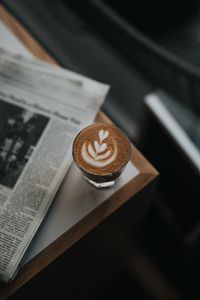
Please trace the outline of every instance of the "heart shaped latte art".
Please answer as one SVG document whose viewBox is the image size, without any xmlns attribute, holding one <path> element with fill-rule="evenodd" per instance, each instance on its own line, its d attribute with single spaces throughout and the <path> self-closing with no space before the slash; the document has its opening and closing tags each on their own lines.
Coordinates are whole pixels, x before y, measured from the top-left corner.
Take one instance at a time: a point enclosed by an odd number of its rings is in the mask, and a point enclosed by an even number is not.
<svg viewBox="0 0 200 300">
<path fill-rule="evenodd" d="M 109 148 L 105 140 L 107 139 L 109 135 L 109 131 L 101 129 L 98 134 L 99 140 L 99 141 L 95 140 L 92 142 L 84 142 L 82 146 L 82 152 L 81 150 L 83 160 L 92 166 L 97 167 L 103 167 L 111 163 L 116 159 L 117 153 L 117 148 L 115 143 L 113 140 L 112 147 L 109 144 Z"/>
</svg>

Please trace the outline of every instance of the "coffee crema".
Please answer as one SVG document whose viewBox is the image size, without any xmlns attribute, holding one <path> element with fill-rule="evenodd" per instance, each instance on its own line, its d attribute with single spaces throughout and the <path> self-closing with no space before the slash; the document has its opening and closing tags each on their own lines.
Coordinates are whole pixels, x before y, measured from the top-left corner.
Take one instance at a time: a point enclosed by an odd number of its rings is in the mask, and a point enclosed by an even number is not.
<svg viewBox="0 0 200 300">
<path fill-rule="evenodd" d="M 122 170 L 129 160 L 130 158 L 131 149 L 130 142 L 128 138 L 120 129 L 113 125 L 106 123 L 95 123 L 83 129 L 76 137 L 73 144 L 73 156 L 74 160 L 77 165 L 84 173 L 88 177 L 94 179 L 94 176 L 97 175 L 96 179 L 103 181 L 107 176 L 111 176 L 110 179 L 117 178 L 120 174 Z"/>
</svg>

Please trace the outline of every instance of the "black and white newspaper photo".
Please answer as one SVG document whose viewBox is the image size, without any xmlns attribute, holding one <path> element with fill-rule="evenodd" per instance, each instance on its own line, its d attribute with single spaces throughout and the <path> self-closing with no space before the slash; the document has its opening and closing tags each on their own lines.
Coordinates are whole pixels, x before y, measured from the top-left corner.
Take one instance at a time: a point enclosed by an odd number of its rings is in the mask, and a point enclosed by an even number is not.
<svg viewBox="0 0 200 300">
<path fill-rule="evenodd" d="M 7 187 L 12 189 L 17 181 L 30 157 L 46 126 L 49 120 L 50 119 L 39 114 L 29 111 L 18 106 L 0 100 L 0 185 Z"/>
<path fill-rule="evenodd" d="M 19 269 L 20 263 L 33 237 L 45 216 L 54 198 L 55 193 L 67 172 L 72 162 L 72 142 L 79 130 L 93 122 L 98 111 L 103 103 L 109 89 L 108 85 L 100 83 L 65 69 L 35 60 L 29 60 L 22 57 L 17 57 L 1 50 L 0 55 L 0 281 L 8 282 L 13 279 Z"/>
</svg>

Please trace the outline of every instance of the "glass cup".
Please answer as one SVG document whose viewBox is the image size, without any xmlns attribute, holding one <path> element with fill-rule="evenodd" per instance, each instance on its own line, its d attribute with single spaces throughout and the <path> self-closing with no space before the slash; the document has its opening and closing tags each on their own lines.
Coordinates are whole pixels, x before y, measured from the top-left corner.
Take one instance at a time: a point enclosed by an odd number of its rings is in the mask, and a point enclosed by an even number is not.
<svg viewBox="0 0 200 300">
<path fill-rule="evenodd" d="M 131 144 L 126 134 L 122 130 L 115 126 L 111 124 L 107 123 L 95 123 L 81 130 L 77 135 L 74 140 L 72 150 L 73 157 L 74 161 L 83 174 L 86 180 L 91 184 L 97 188 L 104 188 L 113 186 L 122 173 L 130 159 L 131 153 Z"/>
</svg>

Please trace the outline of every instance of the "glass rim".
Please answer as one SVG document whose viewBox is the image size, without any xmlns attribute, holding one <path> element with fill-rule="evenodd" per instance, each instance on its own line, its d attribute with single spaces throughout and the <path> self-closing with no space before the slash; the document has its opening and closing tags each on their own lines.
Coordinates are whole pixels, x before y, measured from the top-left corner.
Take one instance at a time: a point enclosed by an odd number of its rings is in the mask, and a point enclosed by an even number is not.
<svg viewBox="0 0 200 300">
<path fill-rule="evenodd" d="M 113 175 L 114 174 L 122 172 L 122 171 L 128 163 L 130 161 L 132 149 L 131 148 L 131 142 L 127 134 L 124 132 L 118 127 L 114 124 L 99 122 L 95 122 L 97 123 L 94 123 L 85 127 L 79 131 L 74 139 L 72 146 L 72 153 L 73 159 L 75 163 L 80 170 L 92 175 L 101 177 L 104 176 L 108 176 L 108 177 Z M 120 168 L 115 171 L 111 173 L 105 173 L 101 174 L 89 171 L 78 164 L 75 158 L 74 152 L 74 146 L 76 141 L 81 133 L 85 130 L 96 125 L 101 125 L 101 124 L 105 126 L 106 125 L 116 128 L 120 131 L 122 135 L 124 135 L 127 140 L 128 140 L 129 144 L 129 154 L 127 159 Z"/>
</svg>

